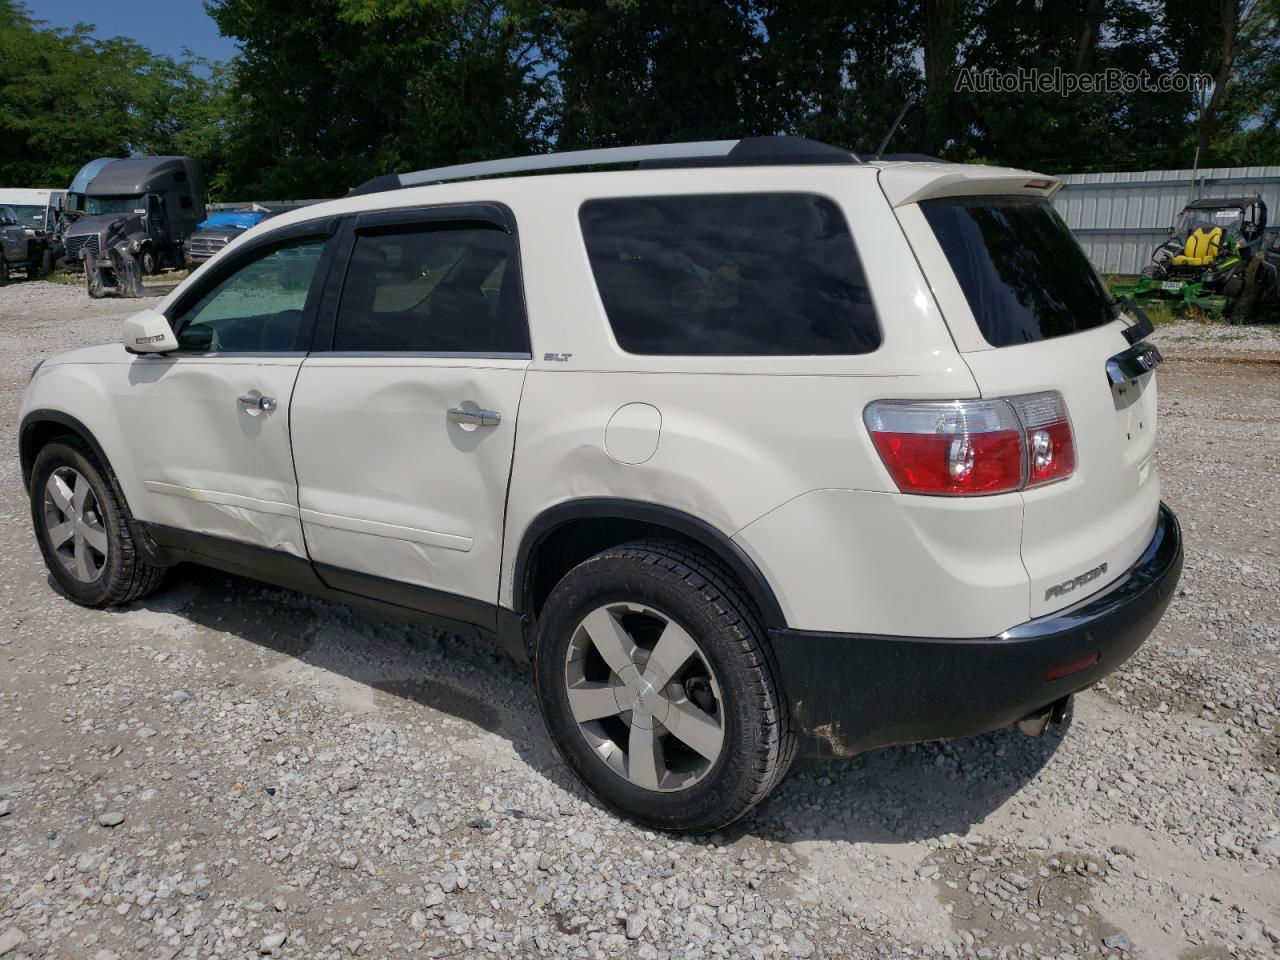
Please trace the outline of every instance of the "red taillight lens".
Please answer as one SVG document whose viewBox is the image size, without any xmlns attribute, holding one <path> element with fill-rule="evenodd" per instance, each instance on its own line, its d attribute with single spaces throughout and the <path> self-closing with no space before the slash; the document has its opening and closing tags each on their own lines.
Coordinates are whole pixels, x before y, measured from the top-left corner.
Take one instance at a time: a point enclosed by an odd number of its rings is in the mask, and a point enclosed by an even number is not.
<svg viewBox="0 0 1280 960">
<path fill-rule="evenodd" d="M 1061 396 L 1054 392 L 1005 399 L 958 401 L 881 401 L 869 404 L 863 416 L 876 447 L 899 490 L 905 493 L 954 496 L 1004 493 L 1065 478 L 1073 473 L 1075 457 L 1070 425 Z"/>
<path fill-rule="evenodd" d="M 1042 485 L 1066 478 L 1074 472 L 1075 460 L 1072 432 L 1064 401 L 1059 393 L 1052 392 L 1015 397 L 1010 400 L 1025 428 L 1028 458 L 1027 487 Z"/>
<path fill-rule="evenodd" d="M 1020 487 L 1023 456 L 1020 433 L 1016 431 L 1000 431 L 991 433 L 965 434 L 926 434 L 883 432 L 873 433 L 874 442 L 900 490 L 907 492 L 954 495 L 1006 492 Z"/>
</svg>

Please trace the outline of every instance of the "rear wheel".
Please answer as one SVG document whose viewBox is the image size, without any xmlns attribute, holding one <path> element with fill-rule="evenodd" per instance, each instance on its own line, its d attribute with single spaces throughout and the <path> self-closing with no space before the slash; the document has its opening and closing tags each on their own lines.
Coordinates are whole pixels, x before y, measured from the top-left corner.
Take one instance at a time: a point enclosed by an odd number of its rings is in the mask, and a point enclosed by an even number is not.
<svg viewBox="0 0 1280 960">
<path fill-rule="evenodd" d="M 164 568 L 147 563 L 140 555 L 132 535 L 128 513 L 90 449 L 77 438 L 67 436 L 51 442 L 40 450 L 33 465 L 30 490 L 33 524 L 48 569 L 63 591 L 76 602 L 89 607 L 108 607 L 136 600 L 154 591 L 163 579 Z"/>
<path fill-rule="evenodd" d="M 741 817 L 762 800 L 785 774 L 796 746 L 768 643 L 743 592 L 712 558 L 675 543 L 649 540 L 606 550 L 570 571 L 549 596 L 540 619 L 535 665 L 540 705 L 557 749 L 593 794 L 616 811 L 656 828 L 700 832 L 717 829 Z"/>
</svg>

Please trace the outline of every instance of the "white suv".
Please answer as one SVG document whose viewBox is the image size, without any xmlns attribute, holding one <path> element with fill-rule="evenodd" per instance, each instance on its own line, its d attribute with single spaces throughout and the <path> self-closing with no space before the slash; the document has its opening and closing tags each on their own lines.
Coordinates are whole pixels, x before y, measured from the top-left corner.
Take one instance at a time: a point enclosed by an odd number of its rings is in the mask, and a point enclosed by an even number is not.
<svg viewBox="0 0 1280 960">
<path fill-rule="evenodd" d="M 905 159 L 868 160 L 809 140 L 770 138 L 554 155 L 379 178 L 345 198 L 273 218 L 233 242 L 158 305 L 126 322 L 123 341 L 51 358 L 35 371 L 22 406 L 21 462 L 40 545 L 56 582 L 75 602 L 98 607 L 134 601 L 156 587 L 165 566 L 188 560 L 488 638 L 533 661 L 538 696 L 554 744 L 590 789 L 608 806 L 661 829 L 710 830 L 743 815 L 783 776 L 796 752 L 839 757 L 890 744 L 966 735 L 1017 724 L 1032 733 L 1135 650 L 1164 612 L 1182 567 L 1178 522 L 1160 500 L 1155 464 L 1157 350 L 1143 339 L 1151 326 L 1114 303 L 1049 201 L 1058 181 L 1017 170 Z M 621 163 L 637 168 L 530 176 L 492 176 Z"/>
</svg>

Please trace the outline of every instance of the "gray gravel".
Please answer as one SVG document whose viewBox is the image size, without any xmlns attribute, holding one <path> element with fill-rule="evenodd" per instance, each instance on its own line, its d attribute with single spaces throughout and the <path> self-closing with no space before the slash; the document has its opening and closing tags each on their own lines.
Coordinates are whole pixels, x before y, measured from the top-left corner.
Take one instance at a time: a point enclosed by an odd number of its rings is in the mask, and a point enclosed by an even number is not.
<svg viewBox="0 0 1280 960">
<path fill-rule="evenodd" d="M 0 958 L 531 956 L 677 958 L 745 957 L 1222 958 L 1280 956 L 1280 535 L 1280 339 L 1271 331 L 1194 327 L 1164 328 L 1157 338 L 1170 361 L 1161 372 L 1162 469 L 1167 498 L 1182 518 L 1188 549 L 1182 590 L 1157 634 L 1121 672 L 1079 698 L 1066 728 L 1037 741 L 1009 733 L 877 752 L 847 762 L 799 767 L 754 816 L 722 835 L 697 838 L 650 834 L 599 810 L 557 760 L 542 730 L 527 670 L 486 647 L 197 568 L 178 569 L 158 595 L 129 609 L 93 613 L 53 592 L 33 541 L 13 443 L 17 402 L 32 364 L 43 355 L 114 338 L 120 317 L 151 302 L 88 302 L 80 288 L 21 282 L 0 290 L 0 404 L 10 445 L 0 481 Z"/>
</svg>

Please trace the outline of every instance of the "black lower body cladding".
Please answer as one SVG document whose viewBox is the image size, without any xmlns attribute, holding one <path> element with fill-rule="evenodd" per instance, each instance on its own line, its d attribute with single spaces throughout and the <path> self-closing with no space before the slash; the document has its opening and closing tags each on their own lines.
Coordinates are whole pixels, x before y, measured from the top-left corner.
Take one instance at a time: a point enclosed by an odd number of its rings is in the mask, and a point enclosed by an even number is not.
<svg viewBox="0 0 1280 960">
<path fill-rule="evenodd" d="M 973 639 L 940 639 L 815 632 L 787 629 L 771 630 L 773 646 L 791 707 L 793 729 L 801 738 L 800 753 L 818 757 L 843 757 L 890 745 L 974 735 L 1005 727 L 1098 681 L 1126 661 L 1152 632 L 1170 602 L 1182 569 L 1183 549 L 1178 519 L 1161 503 L 1155 535 L 1141 556 L 1122 577 L 1094 596 L 1074 606 L 1009 629 L 999 636 Z"/>
</svg>

